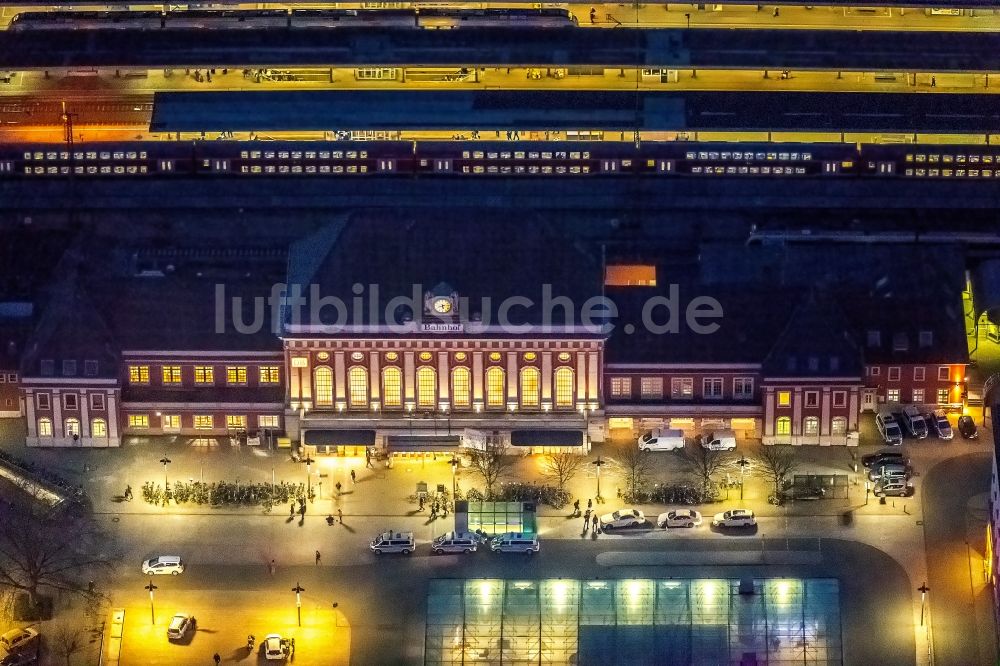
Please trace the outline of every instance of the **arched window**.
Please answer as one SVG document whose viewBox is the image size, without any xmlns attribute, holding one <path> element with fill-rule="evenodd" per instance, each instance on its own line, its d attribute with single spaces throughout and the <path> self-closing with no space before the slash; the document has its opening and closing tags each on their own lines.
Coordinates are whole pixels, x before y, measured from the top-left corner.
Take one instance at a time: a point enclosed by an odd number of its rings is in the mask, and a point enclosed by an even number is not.
<svg viewBox="0 0 1000 666">
<path fill-rule="evenodd" d="M 791 421 L 790 417 L 781 417 L 777 419 L 776 426 L 776 435 L 791 435 Z"/>
<path fill-rule="evenodd" d="M 332 406 L 333 402 L 333 379 L 332 370 L 327 366 L 318 366 L 314 372 L 314 396 L 316 407 L 328 406 Z"/>
<path fill-rule="evenodd" d="M 80 433 L 80 424 L 79 419 L 75 418 L 69 418 L 65 420 L 65 435 L 68 437 L 76 436 L 79 437 Z"/>
<path fill-rule="evenodd" d="M 101 418 L 96 418 L 91 421 L 91 435 L 94 437 L 107 437 L 107 424 L 105 420 Z"/>
<path fill-rule="evenodd" d="M 505 374 L 503 369 L 497 366 L 491 366 L 486 373 L 486 381 L 487 407 L 496 408 L 503 408 L 505 405 Z"/>
<path fill-rule="evenodd" d="M 572 369 L 568 367 L 559 367 L 555 372 L 555 403 L 556 407 L 572 407 L 574 403 L 574 373 Z"/>
<path fill-rule="evenodd" d="M 402 405 L 401 372 L 399 368 L 394 366 L 388 366 L 383 371 L 383 389 L 382 394 L 385 407 L 399 407 Z"/>
<path fill-rule="evenodd" d="M 350 407 L 367 407 L 369 403 L 368 376 L 368 370 L 361 366 L 352 366 L 348 372 L 348 384 L 349 392 L 348 399 Z"/>
<path fill-rule="evenodd" d="M 41 437 L 52 437 L 53 433 L 52 420 L 49 418 L 42 418 L 38 420 L 38 435 Z"/>
<path fill-rule="evenodd" d="M 847 419 L 843 416 L 839 416 L 833 418 L 831 422 L 831 433 L 835 435 L 844 435 L 846 432 Z"/>
<path fill-rule="evenodd" d="M 418 407 L 422 408 L 435 409 L 437 398 L 437 375 L 435 369 L 429 366 L 421 366 L 416 370 L 417 390 L 417 403 Z"/>
<path fill-rule="evenodd" d="M 463 366 L 458 366 L 452 370 L 452 402 L 455 407 L 467 407 L 471 405 L 471 383 L 470 372 L 468 368 Z"/>
<path fill-rule="evenodd" d="M 813 436 L 818 435 L 819 431 L 819 418 L 814 416 L 809 416 L 804 419 L 803 424 L 803 434 Z"/>
<path fill-rule="evenodd" d="M 539 405 L 540 397 L 540 374 L 537 368 L 531 367 L 526 367 L 522 369 L 520 379 L 520 401 L 522 406 L 530 407 Z"/>
</svg>

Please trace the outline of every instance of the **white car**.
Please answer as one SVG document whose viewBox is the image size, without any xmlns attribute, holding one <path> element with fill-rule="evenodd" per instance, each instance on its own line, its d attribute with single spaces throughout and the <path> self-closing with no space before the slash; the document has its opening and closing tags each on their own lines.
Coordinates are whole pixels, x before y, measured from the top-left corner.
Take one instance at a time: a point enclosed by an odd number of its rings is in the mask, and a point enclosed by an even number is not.
<svg viewBox="0 0 1000 666">
<path fill-rule="evenodd" d="M 287 654 L 285 642 L 279 634 L 269 634 L 265 636 L 263 643 L 263 649 L 265 660 L 270 661 L 285 661 L 288 655 Z"/>
<path fill-rule="evenodd" d="M 745 527 L 754 526 L 757 524 L 755 515 L 751 510 L 745 509 L 735 509 L 715 514 L 711 525 L 718 527 Z"/>
<path fill-rule="evenodd" d="M 645 524 L 646 520 L 643 512 L 636 509 L 628 508 L 622 508 L 612 513 L 606 514 L 600 517 L 600 522 L 601 528 L 607 530 L 640 525 Z"/>
<path fill-rule="evenodd" d="M 15 654 L 20 652 L 35 642 L 39 635 L 38 631 L 31 627 L 13 629 L 0 636 L 0 647 L 6 654 Z"/>
<path fill-rule="evenodd" d="M 657 526 L 662 528 L 681 527 L 691 528 L 702 525 L 703 520 L 701 514 L 697 511 L 689 509 L 676 509 L 659 514 L 657 521 Z"/>
<path fill-rule="evenodd" d="M 183 561 L 179 556 L 167 555 L 150 558 L 142 563 L 142 573 L 148 575 L 167 575 L 165 574 L 177 575 L 181 573 L 185 570 L 185 565 Z"/>
<path fill-rule="evenodd" d="M 183 613 L 179 613 L 174 615 L 167 629 L 167 633 L 168 639 L 175 640 L 180 640 L 184 638 L 188 632 L 193 630 L 197 620 L 192 616 Z"/>
</svg>

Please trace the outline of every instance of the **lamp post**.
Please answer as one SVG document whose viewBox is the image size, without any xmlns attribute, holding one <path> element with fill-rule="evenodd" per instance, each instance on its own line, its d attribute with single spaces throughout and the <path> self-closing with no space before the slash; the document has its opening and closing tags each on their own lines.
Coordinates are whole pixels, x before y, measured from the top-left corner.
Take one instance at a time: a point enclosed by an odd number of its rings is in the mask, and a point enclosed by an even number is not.
<svg viewBox="0 0 1000 666">
<path fill-rule="evenodd" d="M 307 472 L 307 500 L 310 495 L 311 489 L 311 464 L 315 461 L 307 454 L 306 458 L 302 461 L 306 464 Z"/>
<path fill-rule="evenodd" d="M 597 491 L 595 499 L 597 502 L 601 502 L 601 493 L 600 486 L 601 472 L 601 468 L 607 463 L 601 459 L 600 455 L 597 460 L 590 463 L 596 466 L 596 470 Z"/>
<path fill-rule="evenodd" d="M 296 598 L 297 618 L 298 626 L 301 627 L 301 593 L 306 590 L 297 582 L 296 587 L 292 588 L 292 591 L 296 593 Z"/>
<path fill-rule="evenodd" d="M 736 462 L 740 467 L 741 474 L 740 487 L 740 500 L 742 501 L 744 498 L 745 472 L 746 468 L 750 463 L 741 453 L 740 459 Z"/>
<path fill-rule="evenodd" d="M 151 623 L 155 626 L 155 619 L 154 596 L 154 590 L 159 588 L 153 584 L 152 578 L 150 578 L 149 583 L 144 589 L 148 590 L 149 594 L 151 610 Z"/>
<path fill-rule="evenodd" d="M 925 611 L 925 606 L 926 596 L 930 589 L 924 581 L 921 586 L 917 588 L 921 593 L 921 606 L 920 625 L 924 627 Z"/>
<path fill-rule="evenodd" d="M 167 483 L 167 465 L 173 462 L 165 456 L 158 461 L 163 465 L 164 471 L 164 488 L 166 491 Z"/>
<path fill-rule="evenodd" d="M 452 502 L 456 502 L 457 486 L 456 474 L 459 463 L 458 459 L 453 455 L 449 463 L 451 467 L 452 475 Z"/>
<path fill-rule="evenodd" d="M 865 489 L 866 493 L 865 498 L 865 505 L 867 505 L 869 500 L 869 496 L 871 491 L 871 486 L 870 481 L 866 480 L 865 483 Z"/>
</svg>

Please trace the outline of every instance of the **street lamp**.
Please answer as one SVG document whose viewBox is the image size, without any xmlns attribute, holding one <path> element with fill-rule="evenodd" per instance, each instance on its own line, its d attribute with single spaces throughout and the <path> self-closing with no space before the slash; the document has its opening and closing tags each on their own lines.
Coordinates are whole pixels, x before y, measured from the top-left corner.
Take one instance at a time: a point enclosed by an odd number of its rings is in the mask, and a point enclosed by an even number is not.
<svg viewBox="0 0 1000 666">
<path fill-rule="evenodd" d="M 165 456 L 158 461 L 163 465 L 164 471 L 164 489 L 166 492 L 167 482 L 167 465 L 173 462 Z"/>
<path fill-rule="evenodd" d="M 457 490 L 457 485 L 456 474 L 459 463 L 458 459 L 453 455 L 449 463 L 451 467 L 452 475 L 453 486 L 452 491 L 452 498 L 453 504 L 456 500 Z"/>
<path fill-rule="evenodd" d="M 307 472 L 307 499 L 309 498 L 311 489 L 311 464 L 315 461 L 307 454 L 306 458 L 302 461 L 306 464 Z"/>
<path fill-rule="evenodd" d="M 924 627 L 925 610 L 925 606 L 926 596 L 930 589 L 927 585 L 925 580 L 921 586 L 917 588 L 921 593 L 921 608 L 920 625 Z"/>
<path fill-rule="evenodd" d="M 608 463 L 602 460 L 600 456 L 594 461 L 590 464 L 596 465 L 596 469 L 597 491 L 595 499 L 599 504 L 602 498 L 601 497 L 600 483 L 601 475 L 601 467 Z"/>
<path fill-rule="evenodd" d="M 296 595 L 296 602 L 297 614 L 298 626 L 301 627 L 301 593 L 306 590 L 297 582 L 297 586 L 291 589 Z"/>
<path fill-rule="evenodd" d="M 153 584 L 152 578 L 150 578 L 149 583 L 144 589 L 148 590 L 149 594 L 151 609 L 151 622 L 154 626 L 155 624 L 154 593 L 154 590 L 159 588 Z"/>
<path fill-rule="evenodd" d="M 865 498 L 865 505 L 867 505 L 868 504 L 871 487 L 870 481 L 866 480 L 865 483 L 865 489 L 866 493 Z"/>
<path fill-rule="evenodd" d="M 746 468 L 750 463 L 741 453 L 740 459 L 736 462 L 740 467 L 741 472 L 740 491 L 740 496 L 741 502 L 744 498 L 744 492 L 745 472 Z"/>
</svg>

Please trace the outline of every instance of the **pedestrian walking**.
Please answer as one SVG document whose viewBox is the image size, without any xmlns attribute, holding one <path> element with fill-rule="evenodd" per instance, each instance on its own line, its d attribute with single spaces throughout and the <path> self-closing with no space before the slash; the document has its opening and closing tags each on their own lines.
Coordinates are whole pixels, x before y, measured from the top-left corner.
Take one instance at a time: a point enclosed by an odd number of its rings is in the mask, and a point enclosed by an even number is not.
<svg viewBox="0 0 1000 666">
<path fill-rule="evenodd" d="M 596 533 L 600 533 L 600 528 L 598 516 L 595 514 L 592 518 L 592 522 L 593 528 Z"/>
<path fill-rule="evenodd" d="M 575 517 L 580 515 L 580 503 L 579 499 L 578 499 L 574 501 L 574 511 L 573 516 Z"/>
<path fill-rule="evenodd" d="M 587 504 L 588 514 L 590 509 L 592 509 L 593 503 L 592 499 L 588 499 Z"/>
<path fill-rule="evenodd" d="M 344 525 L 343 520 L 343 514 L 342 509 L 338 508 L 338 517 L 340 524 Z"/>
<path fill-rule="evenodd" d="M 589 15 L 590 17 L 590 23 L 595 25 L 596 21 L 597 12 L 596 8 L 592 7 L 591 6 Z"/>
<path fill-rule="evenodd" d="M 272 577 L 275 573 L 276 568 L 276 564 L 274 559 L 272 559 L 269 564 L 269 572 Z"/>
<path fill-rule="evenodd" d="M 422 496 L 418 497 L 418 511 L 423 511 L 424 509 L 424 498 L 425 497 Z"/>
<path fill-rule="evenodd" d="M 583 529 L 584 533 L 588 530 L 590 524 L 589 515 L 589 514 L 584 517 L 583 525 Z"/>
<path fill-rule="evenodd" d="M 294 501 L 290 503 L 290 517 L 294 517 L 295 511 L 295 503 Z"/>
<path fill-rule="evenodd" d="M 321 561 L 321 554 L 319 550 L 315 550 L 315 565 L 320 565 Z"/>
<path fill-rule="evenodd" d="M 370 468 L 374 469 L 374 465 L 372 463 L 372 455 L 370 449 L 366 448 L 365 454 L 366 460 L 366 468 Z"/>
<path fill-rule="evenodd" d="M 127 501 L 131 501 L 133 499 L 133 495 L 132 490 L 130 485 L 127 485 L 125 491 L 124 496 Z"/>
<path fill-rule="evenodd" d="M 932 76 L 931 81 L 931 87 L 936 87 L 936 77 Z"/>
<path fill-rule="evenodd" d="M 337 481 L 335 485 L 337 496 L 341 495 L 342 486 L 341 482 Z"/>
<path fill-rule="evenodd" d="M 220 664 L 221 662 L 221 658 L 219 654 L 215 653 L 213 656 L 213 660 L 216 665 Z"/>
<path fill-rule="evenodd" d="M 356 474 L 355 470 L 352 469 L 350 472 L 352 483 L 356 483 Z"/>
</svg>

